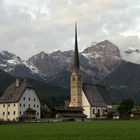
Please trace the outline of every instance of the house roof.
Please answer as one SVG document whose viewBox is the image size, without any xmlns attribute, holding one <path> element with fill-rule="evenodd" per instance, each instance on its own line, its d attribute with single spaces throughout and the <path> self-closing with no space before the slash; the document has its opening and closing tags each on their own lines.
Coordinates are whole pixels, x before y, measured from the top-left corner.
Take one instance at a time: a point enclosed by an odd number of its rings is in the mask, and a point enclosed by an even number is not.
<svg viewBox="0 0 140 140">
<path fill-rule="evenodd" d="M 81 107 L 54 107 L 53 109 L 55 110 L 56 114 L 62 117 L 71 118 L 85 118 L 86 116 L 87 115 L 83 114 L 83 108 Z"/>
<path fill-rule="evenodd" d="M 22 81 L 21 82 L 20 84 L 17 88 L 16 86 L 16 82 L 12 83 L 5 91 L 1 97 L 0 99 L 0 103 L 11 103 L 18 102 L 21 97 L 26 89 L 26 88 L 30 88 L 34 89 L 30 83 L 26 79 Z"/>
<path fill-rule="evenodd" d="M 66 111 L 70 112 L 75 111 L 83 111 L 83 108 L 81 107 L 55 107 L 53 108 L 57 111 Z"/>
<path fill-rule="evenodd" d="M 70 117 L 68 118 L 72 117 L 76 118 L 77 116 L 77 118 L 81 117 L 79 118 L 84 117 L 85 119 L 86 115 L 82 113 L 64 113 L 60 115 L 62 115 L 62 117 Z"/>
<path fill-rule="evenodd" d="M 86 98 L 87 96 L 87 99 L 89 102 L 91 106 L 100 107 L 105 107 L 107 106 L 107 102 L 109 102 L 104 99 L 107 99 L 107 94 L 106 96 L 107 92 L 104 86 L 89 84 L 83 84 L 83 93 L 84 91 Z"/>
<path fill-rule="evenodd" d="M 107 105 L 111 105 L 111 100 L 108 94 L 106 87 L 102 85 L 95 85 L 100 93 L 102 97 Z"/>
</svg>

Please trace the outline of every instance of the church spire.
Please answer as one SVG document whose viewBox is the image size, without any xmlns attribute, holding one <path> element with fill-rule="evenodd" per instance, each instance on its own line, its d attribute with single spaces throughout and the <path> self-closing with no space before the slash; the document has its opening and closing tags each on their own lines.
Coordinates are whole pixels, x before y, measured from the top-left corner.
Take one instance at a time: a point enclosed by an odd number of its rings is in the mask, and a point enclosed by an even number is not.
<svg viewBox="0 0 140 140">
<path fill-rule="evenodd" d="M 75 44 L 74 53 L 73 66 L 73 72 L 76 72 L 76 74 L 79 70 L 79 60 L 78 47 L 77 34 L 77 25 L 75 22 Z"/>
<path fill-rule="evenodd" d="M 74 51 L 73 64 L 72 68 L 71 81 L 71 101 L 70 106 L 73 107 L 82 107 L 82 92 L 83 84 L 83 80 L 82 76 L 80 72 L 79 63 L 78 47 L 77 34 L 77 26 L 75 22 L 75 44 Z"/>
</svg>

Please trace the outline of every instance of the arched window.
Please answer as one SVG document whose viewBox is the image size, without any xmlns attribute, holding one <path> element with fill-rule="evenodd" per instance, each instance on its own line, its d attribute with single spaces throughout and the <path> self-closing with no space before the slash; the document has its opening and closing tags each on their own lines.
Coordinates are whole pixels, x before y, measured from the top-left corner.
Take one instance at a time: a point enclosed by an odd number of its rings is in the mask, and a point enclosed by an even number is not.
<svg viewBox="0 0 140 140">
<path fill-rule="evenodd" d="M 93 114 L 95 114 L 95 109 L 93 107 Z"/>
</svg>

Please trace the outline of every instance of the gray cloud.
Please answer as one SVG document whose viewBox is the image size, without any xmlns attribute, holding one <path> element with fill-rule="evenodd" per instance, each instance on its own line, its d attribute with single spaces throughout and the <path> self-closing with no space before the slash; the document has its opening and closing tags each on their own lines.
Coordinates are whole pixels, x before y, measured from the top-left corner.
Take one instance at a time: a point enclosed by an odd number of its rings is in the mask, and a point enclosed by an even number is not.
<svg viewBox="0 0 140 140">
<path fill-rule="evenodd" d="M 25 59 L 29 58 L 29 57 L 38 52 L 43 50 L 47 52 L 50 52 L 54 50 L 66 50 L 73 49 L 74 25 L 75 19 L 78 23 L 79 47 L 81 51 L 92 42 L 96 41 L 100 41 L 105 39 L 109 39 L 116 43 L 122 51 L 129 44 L 131 39 L 134 46 L 140 48 L 140 44 L 139 40 L 140 34 L 139 29 L 140 31 L 140 15 L 139 17 L 140 9 L 140 1 L 138 0 L 100 0 L 59 0 L 59 4 L 57 0 L 19 0 L 0 0 L 0 51 L 5 49 L 13 52 Z"/>
</svg>

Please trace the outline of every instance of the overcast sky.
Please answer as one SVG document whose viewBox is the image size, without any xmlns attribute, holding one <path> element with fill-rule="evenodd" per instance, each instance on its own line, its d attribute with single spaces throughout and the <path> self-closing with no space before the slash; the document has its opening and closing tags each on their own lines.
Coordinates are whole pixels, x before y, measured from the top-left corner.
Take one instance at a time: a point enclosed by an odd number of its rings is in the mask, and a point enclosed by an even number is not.
<svg viewBox="0 0 140 140">
<path fill-rule="evenodd" d="M 34 54 L 44 51 L 47 53 L 57 50 L 69 50 L 73 49 L 74 27 L 74 22 L 77 21 L 78 25 L 78 31 L 79 47 L 80 51 L 81 51 L 92 43 L 108 39 L 117 45 L 122 50 L 132 47 L 140 49 L 140 0 L 0 0 L 0 51 L 6 50 L 14 53 L 24 59 L 27 59 Z"/>
</svg>

